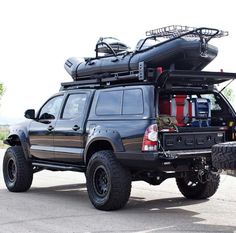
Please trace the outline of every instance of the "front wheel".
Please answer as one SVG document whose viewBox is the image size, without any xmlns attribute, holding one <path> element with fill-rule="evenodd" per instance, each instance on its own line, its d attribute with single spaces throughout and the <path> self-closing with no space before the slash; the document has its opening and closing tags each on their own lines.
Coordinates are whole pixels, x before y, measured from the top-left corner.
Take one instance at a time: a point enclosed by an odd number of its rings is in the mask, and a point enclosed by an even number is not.
<svg viewBox="0 0 236 233">
<path fill-rule="evenodd" d="M 131 177 L 130 172 L 121 165 L 116 159 L 112 151 L 99 151 L 94 154 L 90 160 L 87 169 L 86 173 L 87 185 L 88 194 L 91 201 L 95 208 L 102 210 L 114 210 L 122 208 L 127 202 L 129 198 L 131 190 Z"/>
<path fill-rule="evenodd" d="M 187 176 L 188 177 L 180 178 L 176 178 L 176 182 L 179 190 L 186 198 L 191 199 L 205 199 L 210 197 L 214 195 L 218 188 L 220 180 L 220 175 L 218 174 L 210 174 L 208 179 L 204 182 L 201 182 L 198 178 L 198 177 L 197 173 L 192 173 Z"/>
<path fill-rule="evenodd" d="M 5 183 L 8 190 L 12 192 L 22 192 L 26 191 L 31 187 L 33 176 L 33 171 L 32 164 L 25 159 L 25 156 L 23 151 L 21 147 L 19 146 L 14 146 L 7 149 L 3 160 L 3 174 Z"/>
</svg>

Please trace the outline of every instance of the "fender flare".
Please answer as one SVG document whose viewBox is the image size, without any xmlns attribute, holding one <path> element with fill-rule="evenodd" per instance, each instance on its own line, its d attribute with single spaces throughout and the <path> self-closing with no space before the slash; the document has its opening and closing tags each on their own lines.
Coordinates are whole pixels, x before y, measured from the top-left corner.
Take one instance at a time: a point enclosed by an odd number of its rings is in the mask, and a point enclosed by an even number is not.
<svg viewBox="0 0 236 233">
<path fill-rule="evenodd" d="M 30 150 L 29 139 L 26 135 L 24 131 L 25 130 L 19 129 L 12 129 L 7 139 L 3 141 L 5 142 L 4 143 L 9 145 L 11 146 L 15 145 L 14 141 L 14 137 L 18 137 L 20 141 L 20 143 L 26 159 L 27 160 L 31 157 L 30 154 Z"/>
<path fill-rule="evenodd" d="M 112 147 L 114 152 L 120 152 L 125 150 L 122 142 L 120 134 L 116 130 L 99 127 L 94 127 L 96 128 L 93 128 L 88 136 L 87 142 L 85 147 L 84 156 L 84 160 L 86 163 L 87 154 L 90 147 L 94 142 L 99 141 L 106 141 L 110 143 Z"/>
</svg>

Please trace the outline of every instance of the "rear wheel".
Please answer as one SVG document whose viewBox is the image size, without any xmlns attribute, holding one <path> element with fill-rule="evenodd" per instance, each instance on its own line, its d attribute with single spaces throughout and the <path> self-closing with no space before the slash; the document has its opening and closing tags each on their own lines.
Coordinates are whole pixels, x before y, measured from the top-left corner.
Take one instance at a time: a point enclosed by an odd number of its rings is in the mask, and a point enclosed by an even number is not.
<svg viewBox="0 0 236 233">
<path fill-rule="evenodd" d="M 95 208 L 102 210 L 114 210 L 122 208 L 127 202 L 129 198 L 131 189 L 131 176 L 128 170 L 125 169 L 116 159 L 112 151 L 99 151 L 94 154 L 90 160 L 88 165 L 86 174 L 87 184 L 87 188 L 90 200 Z"/>
<path fill-rule="evenodd" d="M 210 174 L 208 178 L 205 182 L 201 182 L 198 178 L 197 174 L 195 173 L 183 178 L 176 178 L 176 182 L 179 190 L 186 198 L 191 199 L 205 199 L 210 197 L 214 195 L 218 188 L 220 180 L 220 175 L 218 174 Z"/>
<path fill-rule="evenodd" d="M 21 147 L 19 146 L 15 146 L 7 149 L 3 161 L 3 173 L 5 184 L 9 191 L 14 192 L 22 192 L 26 191 L 31 187 L 33 176 L 33 171 L 32 164 L 25 159 L 25 156 L 23 151 Z"/>
</svg>

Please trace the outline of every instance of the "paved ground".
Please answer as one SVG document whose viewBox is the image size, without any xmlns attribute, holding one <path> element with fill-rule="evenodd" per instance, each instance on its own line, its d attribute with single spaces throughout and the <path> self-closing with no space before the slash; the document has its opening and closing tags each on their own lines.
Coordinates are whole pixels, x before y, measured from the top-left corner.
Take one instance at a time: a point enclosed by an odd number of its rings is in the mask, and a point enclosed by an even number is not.
<svg viewBox="0 0 236 233">
<path fill-rule="evenodd" d="M 174 180 L 168 180 L 159 186 L 151 186 L 143 182 L 137 182 L 133 183 L 131 198 L 127 206 L 123 209 L 118 211 L 108 212 L 99 211 L 93 208 L 89 201 L 86 189 L 84 175 L 70 172 L 56 172 L 56 173 L 45 171 L 35 174 L 32 188 L 27 193 L 11 193 L 6 190 L 2 176 L 2 171 L 0 171 L 0 233 L 6 233 L 10 232 L 19 233 L 38 232 L 49 233 L 104 232 L 135 232 L 139 233 L 168 232 L 227 232 L 236 233 L 236 177 L 223 175 L 221 184 L 219 190 L 210 200 L 198 201 L 190 201 L 183 198 L 177 189 Z M 0 150 L 0 166 L 2 167 L 3 150 Z"/>
</svg>

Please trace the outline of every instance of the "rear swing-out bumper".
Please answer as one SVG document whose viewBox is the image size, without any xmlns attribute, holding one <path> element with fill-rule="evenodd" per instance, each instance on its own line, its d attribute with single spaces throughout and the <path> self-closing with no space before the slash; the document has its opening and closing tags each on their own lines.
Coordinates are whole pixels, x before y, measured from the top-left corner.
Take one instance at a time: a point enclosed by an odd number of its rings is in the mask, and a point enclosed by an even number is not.
<svg viewBox="0 0 236 233">
<path fill-rule="evenodd" d="M 189 170 L 196 161 L 202 160 L 202 157 L 209 161 L 211 158 L 211 149 L 200 149 L 196 150 L 183 150 L 169 151 L 161 152 L 163 151 L 155 152 L 117 152 L 115 153 L 118 160 L 124 165 L 131 168 L 137 168 L 147 170 L 173 171 L 184 171 Z"/>
</svg>

